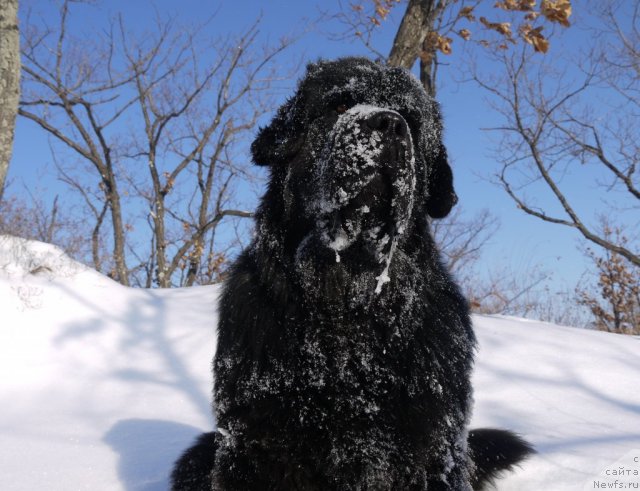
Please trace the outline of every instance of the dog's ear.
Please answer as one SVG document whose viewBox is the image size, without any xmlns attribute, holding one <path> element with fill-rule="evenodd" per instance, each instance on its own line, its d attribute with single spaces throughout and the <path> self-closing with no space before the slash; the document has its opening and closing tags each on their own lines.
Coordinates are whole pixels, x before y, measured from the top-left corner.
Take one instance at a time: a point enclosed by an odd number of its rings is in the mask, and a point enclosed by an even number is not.
<svg viewBox="0 0 640 491">
<path fill-rule="evenodd" d="M 428 196 L 426 206 L 428 214 L 433 218 L 443 218 L 448 215 L 457 202 L 458 198 L 454 190 L 453 183 L 453 176 L 451 168 L 448 162 L 447 154 L 444 145 L 440 145 L 434 164 L 431 169 L 428 184 Z"/>
<path fill-rule="evenodd" d="M 254 163 L 261 166 L 278 165 L 288 162 L 291 156 L 295 155 L 299 148 L 305 131 L 302 114 L 300 114 L 300 95 L 298 94 L 289 100 L 279 108 L 270 124 L 261 128 L 251 146 L 251 150 Z"/>
</svg>

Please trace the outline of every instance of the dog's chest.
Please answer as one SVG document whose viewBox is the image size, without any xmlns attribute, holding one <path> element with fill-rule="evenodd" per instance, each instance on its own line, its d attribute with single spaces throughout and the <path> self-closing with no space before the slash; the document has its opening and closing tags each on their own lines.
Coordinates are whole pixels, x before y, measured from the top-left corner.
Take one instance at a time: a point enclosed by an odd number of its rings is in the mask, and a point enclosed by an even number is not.
<svg viewBox="0 0 640 491">
<path fill-rule="evenodd" d="M 365 335 L 354 333 L 350 336 L 340 335 L 333 333 L 309 333 L 302 343 L 297 365 L 291 372 L 293 384 L 295 405 L 302 424 L 312 424 L 322 426 L 339 424 L 344 421 L 373 421 L 381 417 L 389 400 L 389 393 L 397 377 L 393 367 L 385 360 L 383 351 Z"/>
<path fill-rule="evenodd" d="M 385 348 L 380 345 L 371 333 L 356 332 L 364 326 L 349 326 L 354 327 L 353 331 L 348 333 L 326 332 L 308 332 L 301 343 L 300 372 L 300 384 L 318 387 L 337 384 L 355 389 L 359 389 L 363 385 L 393 376 L 392 371 L 384 356 Z"/>
</svg>

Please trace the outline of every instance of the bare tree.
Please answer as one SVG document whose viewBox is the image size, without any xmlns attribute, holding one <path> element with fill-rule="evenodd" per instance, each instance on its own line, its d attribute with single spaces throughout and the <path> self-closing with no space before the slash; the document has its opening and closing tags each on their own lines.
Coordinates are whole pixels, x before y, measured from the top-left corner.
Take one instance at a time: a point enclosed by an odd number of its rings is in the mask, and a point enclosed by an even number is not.
<svg viewBox="0 0 640 491">
<path fill-rule="evenodd" d="M 183 29 L 170 19 L 157 19 L 153 33 L 138 37 L 129 32 L 122 18 L 115 20 L 103 38 L 74 39 L 69 31 L 70 1 L 63 2 L 58 26 L 30 27 L 23 46 L 25 87 L 18 114 L 37 123 L 74 155 L 97 181 L 98 185 L 88 185 L 85 173 L 71 170 L 67 162 L 59 166 L 61 178 L 80 194 L 94 219 L 92 257 L 97 270 L 111 269 L 112 276 L 125 285 L 153 286 L 191 285 L 198 281 L 200 271 L 218 267 L 222 255 L 214 249 L 217 227 L 228 217 L 248 217 L 252 214 L 234 206 L 233 192 L 237 180 L 252 178 L 246 164 L 237 158 L 239 145 L 248 137 L 258 118 L 270 108 L 265 92 L 273 83 L 273 60 L 292 41 L 282 40 L 277 46 L 260 51 L 256 43 L 259 23 L 252 24 L 241 37 L 210 41 L 202 40 L 206 24 L 191 30 Z M 112 253 L 107 265 L 99 254 L 105 226 L 110 228 Z"/>
<path fill-rule="evenodd" d="M 488 279 L 484 281 L 478 281 L 474 284 L 468 283 L 463 285 L 463 289 L 474 311 L 483 314 L 494 314 L 515 315 L 525 317 L 536 311 L 543 302 L 539 289 L 550 276 L 548 273 L 536 268 L 524 274 L 515 274 L 506 268 L 501 268 L 490 273 Z"/>
<path fill-rule="evenodd" d="M 496 179 L 522 211 L 543 221 L 575 229 L 587 240 L 605 250 L 622 257 L 636 267 L 640 267 L 640 252 L 637 241 L 625 244 L 598 228 L 596 216 L 604 208 L 616 211 L 619 222 L 624 222 L 630 236 L 636 235 L 639 225 L 637 212 L 640 208 L 640 133 L 637 123 L 640 106 L 640 9 L 636 2 L 630 11 L 618 8 L 625 3 L 599 2 L 602 25 L 599 30 L 599 48 L 588 51 L 579 65 L 574 67 L 566 59 L 562 70 L 540 59 L 533 60 L 524 50 L 504 54 L 499 58 L 505 69 L 501 78 L 476 76 L 476 80 L 492 97 L 493 104 L 502 115 L 502 123 L 497 129 L 503 137 L 495 155 L 501 166 Z M 583 193 L 589 193 L 588 207 L 572 192 L 576 185 L 570 177 L 573 173 L 579 174 Z M 530 195 L 538 196 L 545 192 L 555 204 L 543 205 Z M 624 15 L 626 28 L 618 20 Z"/>
<path fill-rule="evenodd" d="M 640 268 L 632 266 L 629 261 L 616 252 L 605 249 L 598 255 L 593 249 L 587 248 L 586 253 L 593 261 L 596 269 L 597 277 L 597 288 L 595 292 L 583 287 L 577 289 L 579 302 L 587 307 L 593 315 L 594 325 L 597 329 L 609 332 L 636 335 L 640 334 Z M 619 227 L 611 228 L 608 219 L 603 219 L 601 234 L 609 241 L 626 245 L 629 240 Z"/>
<path fill-rule="evenodd" d="M 482 210 L 469 219 L 464 217 L 461 208 L 457 207 L 444 219 L 431 221 L 432 231 L 437 240 L 439 247 L 442 251 L 449 270 L 463 283 L 473 282 L 469 274 L 479 259 L 483 248 L 497 230 L 499 226 L 497 218 L 487 210 Z"/>
<path fill-rule="evenodd" d="M 2 200 L 8 168 L 12 153 L 15 120 L 18 108 L 19 92 L 20 66 L 19 34 L 17 16 L 18 0 L 0 0 L 0 201 Z"/>
<path fill-rule="evenodd" d="M 86 241 L 85 236 L 86 231 L 82 220 L 67 213 L 60 204 L 59 196 L 55 196 L 49 204 L 43 198 L 28 192 L 28 197 L 7 197 L 2 203 L 2 213 L 0 213 L 0 234 L 14 236 L 49 243 L 59 246 L 68 254 L 77 258 L 82 258 Z"/>
<path fill-rule="evenodd" d="M 440 55 L 448 55 L 452 53 L 455 38 L 465 41 L 475 39 L 473 43 L 487 48 L 491 51 L 506 49 L 519 38 L 539 52 L 547 52 L 549 42 L 542 33 L 545 21 L 567 25 L 572 9 L 570 0 L 542 0 L 538 6 L 535 0 L 504 0 L 500 1 L 466 0 L 361 0 L 342 7 L 337 17 L 347 26 L 343 36 L 358 38 L 380 59 L 391 65 L 412 69 L 419 59 L 420 78 L 425 88 L 433 97 L 436 93 L 438 68 L 442 64 Z M 406 2 L 406 8 L 398 26 L 389 54 L 385 55 L 375 48 L 374 40 L 377 29 L 385 22 L 392 11 Z M 496 9 L 520 15 L 507 21 L 492 21 L 481 15 L 476 15 L 476 11 L 487 4 Z M 515 20 L 518 28 L 513 28 Z"/>
</svg>

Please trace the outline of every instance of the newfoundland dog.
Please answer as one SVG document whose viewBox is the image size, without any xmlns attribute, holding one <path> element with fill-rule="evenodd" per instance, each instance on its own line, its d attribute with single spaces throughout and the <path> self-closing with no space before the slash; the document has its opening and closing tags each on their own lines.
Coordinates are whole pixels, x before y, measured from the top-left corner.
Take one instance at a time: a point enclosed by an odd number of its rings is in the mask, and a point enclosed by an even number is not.
<svg viewBox="0 0 640 491">
<path fill-rule="evenodd" d="M 528 444 L 509 431 L 489 429 L 467 431 L 472 405 L 471 374 L 475 344 L 467 303 L 441 261 L 429 229 L 429 220 L 446 216 L 457 200 L 445 151 L 438 105 L 427 95 L 417 80 L 405 69 L 382 66 L 361 57 L 311 63 L 294 96 L 281 107 L 270 124 L 260 130 L 251 148 L 255 164 L 269 166 L 270 182 L 256 214 L 256 237 L 233 264 L 220 300 L 217 350 L 214 361 L 214 405 L 218 431 L 204 435 L 177 461 L 172 476 L 173 491 L 257 491 L 278 490 L 331 491 L 477 490 L 533 452 Z"/>
</svg>

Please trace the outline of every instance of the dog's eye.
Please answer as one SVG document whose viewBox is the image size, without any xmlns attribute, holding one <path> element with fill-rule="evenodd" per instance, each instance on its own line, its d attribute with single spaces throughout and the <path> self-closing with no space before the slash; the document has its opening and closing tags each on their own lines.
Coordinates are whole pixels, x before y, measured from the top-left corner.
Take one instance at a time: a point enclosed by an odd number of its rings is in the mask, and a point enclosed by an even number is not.
<svg viewBox="0 0 640 491">
<path fill-rule="evenodd" d="M 342 114 L 346 112 L 349 108 L 346 104 L 341 104 L 337 106 L 336 107 L 335 109 L 338 114 Z"/>
</svg>

